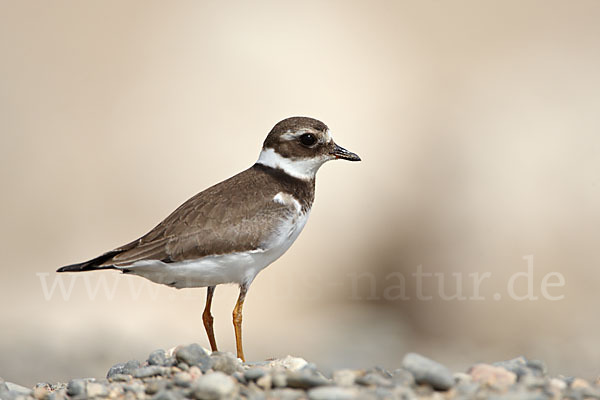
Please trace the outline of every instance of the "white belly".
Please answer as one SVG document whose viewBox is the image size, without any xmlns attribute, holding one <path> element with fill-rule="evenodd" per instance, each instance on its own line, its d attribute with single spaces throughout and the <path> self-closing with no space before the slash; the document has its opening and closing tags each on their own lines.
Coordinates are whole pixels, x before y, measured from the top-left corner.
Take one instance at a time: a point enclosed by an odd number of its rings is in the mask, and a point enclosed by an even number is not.
<svg viewBox="0 0 600 400">
<path fill-rule="evenodd" d="M 308 220 L 309 212 L 304 213 L 296 213 L 292 218 L 282 221 L 281 225 L 276 234 L 265 243 L 265 249 L 259 249 L 251 251 L 234 253 L 223 255 L 208 256 L 198 259 L 172 263 L 166 263 L 156 260 L 147 260 L 139 261 L 129 266 L 120 267 L 123 269 L 128 269 L 129 273 L 141 276 L 155 282 L 177 288 L 204 287 L 227 283 L 250 284 L 259 272 L 283 255 L 297 238 Z"/>
</svg>

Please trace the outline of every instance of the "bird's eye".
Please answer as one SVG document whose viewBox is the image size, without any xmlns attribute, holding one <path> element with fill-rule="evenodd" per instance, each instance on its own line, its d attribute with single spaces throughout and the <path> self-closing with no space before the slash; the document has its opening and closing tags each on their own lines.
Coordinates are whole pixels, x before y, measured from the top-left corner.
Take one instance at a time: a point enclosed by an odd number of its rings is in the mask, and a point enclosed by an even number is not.
<svg viewBox="0 0 600 400">
<path fill-rule="evenodd" d="M 308 133 L 300 136 L 300 141 L 303 145 L 307 146 L 311 146 L 315 144 L 317 140 L 315 136 L 312 134 Z"/>
</svg>

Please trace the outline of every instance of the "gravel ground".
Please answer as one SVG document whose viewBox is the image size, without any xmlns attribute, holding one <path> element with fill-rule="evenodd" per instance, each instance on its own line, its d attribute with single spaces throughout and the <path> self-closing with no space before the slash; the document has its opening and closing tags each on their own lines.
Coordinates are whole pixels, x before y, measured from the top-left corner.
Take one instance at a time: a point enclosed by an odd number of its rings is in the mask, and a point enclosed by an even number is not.
<svg viewBox="0 0 600 400">
<path fill-rule="evenodd" d="M 73 379 L 69 382 L 56 384 L 40 383 L 33 388 L 26 388 L 0 379 L 0 400 L 24 399 L 51 400 L 100 398 L 169 400 L 186 399 L 308 399 L 312 400 L 349 399 L 480 399 L 535 400 L 569 398 L 574 400 L 600 399 L 600 381 L 590 382 L 577 378 L 549 376 L 543 363 L 521 357 L 492 364 L 475 364 L 466 372 L 453 373 L 441 364 L 415 353 L 407 353 L 398 369 L 390 371 L 377 367 L 364 370 L 341 369 L 326 377 L 315 365 L 301 358 L 291 357 L 255 363 L 243 363 L 230 353 L 208 351 L 197 344 L 178 347 L 169 351 L 159 350 L 152 352 L 145 362 L 133 361 L 117 364 L 110 368 L 105 379 Z"/>
</svg>

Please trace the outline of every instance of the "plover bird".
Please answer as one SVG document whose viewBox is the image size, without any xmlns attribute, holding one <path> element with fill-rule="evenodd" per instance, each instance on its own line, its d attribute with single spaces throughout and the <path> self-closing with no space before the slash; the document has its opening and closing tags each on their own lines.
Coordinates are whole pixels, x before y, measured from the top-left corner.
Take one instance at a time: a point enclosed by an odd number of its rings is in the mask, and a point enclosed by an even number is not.
<svg viewBox="0 0 600 400">
<path fill-rule="evenodd" d="M 177 288 L 207 287 L 206 303 L 202 317 L 212 351 L 218 351 L 213 329 L 213 318 L 210 310 L 215 287 L 220 284 L 233 283 L 239 285 L 240 291 L 233 313 L 237 356 L 244 361 L 242 341 L 242 308 L 249 287 L 258 273 L 281 256 L 297 238 L 307 221 L 315 195 L 315 174 L 326 161 L 337 159 L 360 161 L 359 156 L 337 145 L 333 140 L 327 125 L 317 120 L 305 117 L 292 117 L 277 123 L 266 137 L 257 162 L 250 168 L 197 194 L 184 203 L 148 233 L 140 238 L 88 261 L 59 268 L 56 272 L 73 272 L 112 269 L 146 278 L 154 282 Z"/>
</svg>

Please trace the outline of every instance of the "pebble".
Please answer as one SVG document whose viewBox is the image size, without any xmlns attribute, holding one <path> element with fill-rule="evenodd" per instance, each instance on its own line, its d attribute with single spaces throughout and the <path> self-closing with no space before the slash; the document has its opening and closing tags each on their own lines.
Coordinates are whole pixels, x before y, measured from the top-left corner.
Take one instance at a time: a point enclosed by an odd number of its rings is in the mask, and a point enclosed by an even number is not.
<svg viewBox="0 0 600 400">
<path fill-rule="evenodd" d="M 107 387 L 99 383 L 93 382 L 88 382 L 87 385 L 87 390 L 86 392 L 88 397 L 107 397 L 109 393 Z"/>
<path fill-rule="evenodd" d="M 502 387 L 510 386 L 516 382 L 517 376 L 516 374 L 502 367 L 485 364 L 477 364 L 470 368 L 469 374 L 474 381 L 483 384 Z"/>
<path fill-rule="evenodd" d="M 272 376 L 268 374 L 265 374 L 256 380 L 256 385 L 264 390 L 269 390 L 272 386 Z"/>
<path fill-rule="evenodd" d="M 275 389 L 270 391 L 270 395 L 267 399 L 290 400 L 297 400 L 306 398 L 306 392 L 298 389 L 283 388 L 281 389 Z"/>
<path fill-rule="evenodd" d="M 350 400 L 356 398 L 358 393 L 357 389 L 344 388 L 332 386 L 324 386 L 322 387 L 314 388 L 308 391 L 308 398 L 311 400 Z"/>
<path fill-rule="evenodd" d="M 295 400 L 330 400 L 343 399 L 375 400 L 384 399 L 415 400 L 456 400 L 479 399 L 504 400 L 556 400 L 564 398 L 576 400 L 600 400 L 600 382 L 562 376 L 550 377 L 543 362 L 520 357 L 492 364 L 475 364 L 465 372 L 452 373 L 443 365 L 417 354 L 407 354 L 402 361 L 402 367 L 389 371 L 379 367 L 367 369 L 343 369 L 331 371 L 331 379 L 326 378 L 315 365 L 301 358 L 289 356 L 282 359 L 243 364 L 232 353 L 210 352 L 197 345 L 179 346 L 173 351 L 158 350 L 151 353 L 143 365 L 134 360 L 114 365 L 107 374 L 108 380 L 73 379 L 67 384 L 38 383 L 32 390 L 0 379 L 0 400 L 66 400 L 105 399 L 144 400 L 225 399 L 268 400 L 272 399 Z"/>
<path fill-rule="evenodd" d="M 85 393 L 86 388 L 86 384 L 85 380 L 81 379 L 73 379 L 68 383 L 66 392 L 69 396 L 73 397 L 81 395 Z"/>
<path fill-rule="evenodd" d="M 213 364 L 213 362 L 207 350 L 206 350 L 197 343 L 194 343 L 187 346 L 182 347 L 177 350 L 175 354 L 177 360 L 189 366 L 198 366 L 203 373 L 210 369 Z"/>
<path fill-rule="evenodd" d="M 38 400 L 42 400 L 46 398 L 49 393 L 49 392 L 48 388 L 44 387 L 35 387 L 33 391 L 33 397 Z"/>
<path fill-rule="evenodd" d="M 513 359 L 497 362 L 495 362 L 491 365 L 501 367 L 516 374 L 518 378 L 528 373 L 527 365 L 527 361 L 522 355 Z"/>
<path fill-rule="evenodd" d="M 181 371 L 183 372 L 178 372 L 174 377 L 174 381 L 175 385 L 183 387 L 189 387 L 193 381 L 192 376 L 190 373 Z"/>
<path fill-rule="evenodd" d="M 148 365 L 168 366 L 169 363 L 167 361 L 167 356 L 165 351 L 161 349 L 157 350 L 156 350 L 149 354 L 148 359 Z"/>
<path fill-rule="evenodd" d="M 152 396 L 151 400 L 182 400 L 186 397 L 181 393 L 176 391 L 161 390 L 153 396 Z"/>
<path fill-rule="evenodd" d="M 453 375 L 445 366 L 430 359 L 415 353 L 407 353 L 402 362 L 402 366 L 412 374 L 416 382 L 420 384 L 426 384 L 437 390 L 447 390 L 451 388 L 454 382 Z"/>
<path fill-rule="evenodd" d="M 229 375 L 231 375 L 237 371 L 242 371 L 241 360 L 236 357 L 231 353 L 219 352 L 213 352 L 210 356 L 212 360 L 212 369 L 216 371 L 220 371 Z"/>
<path fill-rule="evenodd" d="M 233 378 L 221 372 L 217 371 L 200 377 L 194 382 L 192 388 L 194 397 L 199 400 L 214 400 L 232 397 L 236 388 L 235 381 Z"/>
<path fill-rule="evenodd" d="M 134 371 L 140 367 L 141 363 L 136 360 L 131 360 L 124 363 L 115 364 L 113 367 L 112 366 L 109 370 L 106 377 L 109 379 L 115 375 L 132 375 Z"/>
<path fill-rule="evenodd" d="M 251 381 L 255 381 L 263 376 L 267 374 L 267 370 L 266 370 L 262 368 L 253 367 L 248 369 L 244 371 L 244 376 L 246 380 Z"/>
<path fill-rule="evenodd" d="M 311 373 L 307 371 L 301 372 L 291 372 L 286 375 L 287 386 L 291 388 L 302 389 L 309 389 L 315 387 L 329 384 L 329 381 L 317 375 Z"/>
<path fill-rule="evenodd" d="M 338 370 L 333 372 L 332 378 L 334 383 L 339 386 L 346 387 L 353 386 L 357 377 L 360 373 L 356 371 L 347 369 Z"/>
<path fill-rule="evenodd" d="M 298 371 L 302 369 L 308 365 L 308 363 L 305 359 L 288 355 L 282 359 L 278 359 L 270 361 L 267 365 L 270 368 L 274 369 L 280 367 L 289 371 Z"/>
<path fill-rule="evenodd" d="M 164 367 L 156 365 L 151 365 L 153 366 L 142 367 L 134 370 L 132 376 L 139 379 L 146 378 L 161 375 L 165 372 Z"/>
</svg>

